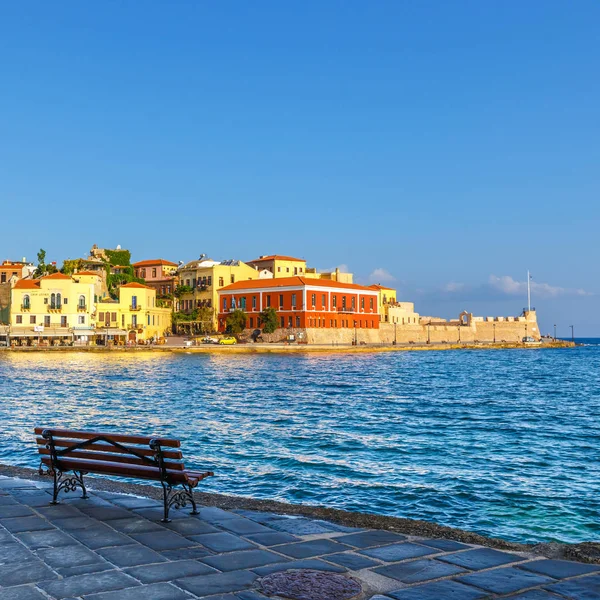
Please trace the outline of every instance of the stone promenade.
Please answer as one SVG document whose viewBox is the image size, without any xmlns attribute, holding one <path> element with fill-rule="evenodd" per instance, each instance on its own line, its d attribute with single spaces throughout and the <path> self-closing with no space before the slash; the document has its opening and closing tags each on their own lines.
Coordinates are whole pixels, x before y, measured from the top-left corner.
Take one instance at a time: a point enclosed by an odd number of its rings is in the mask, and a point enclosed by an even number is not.
<svg viewBox="0 0 600 600">
<path fill-rule="evenodd" d="M 308 569 L 352 577 L 362 585 L 363 593 L 355 598 L 378 600 L 469 600 L 492 598 L 531 600 L 571 599 L 584 600 L 600 599 L 600 566 L 546 559 L 463 544 L 448 540 L 409 537 L 383 530 L 353 529 L 328 522 L 247 510 L 227 511 L 212 507 L 202 507 L 199 516 L 190 516 L 188 510 L 172 511 L 172 523 L 161 524 L 162 506 L 155 500 L 107 492 L 91 492 L 88 500 L 81 499 L 79 494 L 67 494 L 59 506 L 49 506 L 48 484 L 0 476 L 0 600 L 82 599 L 87 600 L 183 600 L 202 597 L 207 600 L 265 600 L 269 597 L 261 593 L 261 577 L 277 572 Z M 305 595 L 306 600 L 333 600 L 327 597 Z"/>
</svg>

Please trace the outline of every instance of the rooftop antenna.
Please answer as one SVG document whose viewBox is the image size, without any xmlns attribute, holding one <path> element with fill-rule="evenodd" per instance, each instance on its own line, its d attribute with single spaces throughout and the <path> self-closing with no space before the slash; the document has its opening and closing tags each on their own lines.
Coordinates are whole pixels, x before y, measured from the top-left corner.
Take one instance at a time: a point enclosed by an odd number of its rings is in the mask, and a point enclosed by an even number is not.
<svg viewBox="0 0 600 600">
<path fill-rule="evenodd" d="M 528 269 L 527 274 L 527 282 L 528 302 L 528 311 L 531 312 L 531 290 L 530 283 L 532 278 Z"/>
</svg>

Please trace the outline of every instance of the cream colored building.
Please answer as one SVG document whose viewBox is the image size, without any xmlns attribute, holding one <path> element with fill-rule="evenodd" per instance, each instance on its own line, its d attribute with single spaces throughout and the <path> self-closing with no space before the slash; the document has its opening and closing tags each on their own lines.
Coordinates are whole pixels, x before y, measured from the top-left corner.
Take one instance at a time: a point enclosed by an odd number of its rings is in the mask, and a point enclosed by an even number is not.
<svg viewBox="0 0 600 600">
<path fill-rule="evenodd" d="M 10 340 L 15 345 L 53 345 L 89 342 L 95 334 L 95 324 L 92 317 L 95 311 L 96 301 L 94 283 L 84 278 L 80 279 L 76 276 L 68 276 L 61 273 L 55 273 L 39 279 L 22 279 L 16 282 L 11 292 L 11 315 Z"/>
<path fill-rule="evenodd" d="M 172 320 L 171 308 L 163 306 L 156 298 L 156 290 L 139 283 L 132 282 L 119 287 L 119 300 L 105 299 L 98 302 L 95 318 L 97 339 L 100 343 L 146 343 L 152 340 L 158 340 L 171 330 Z"/>
<path fill-rule="evenodd" d="M 278 278 L 284 277 L 299 276 L 316 279 L 322 279 L 353 284 L 353 274 L 344 272 L 337 268 L 333 271 L 329 272 L 319 272 L 316 268 L 308 268 L 304 259 L 281 255 L 264 255 L 256 259 L 249 261 L 249 265 L 254 267 L 259 270 L 265 270 L 271 273 L 273 277 Z"/>
</svg>

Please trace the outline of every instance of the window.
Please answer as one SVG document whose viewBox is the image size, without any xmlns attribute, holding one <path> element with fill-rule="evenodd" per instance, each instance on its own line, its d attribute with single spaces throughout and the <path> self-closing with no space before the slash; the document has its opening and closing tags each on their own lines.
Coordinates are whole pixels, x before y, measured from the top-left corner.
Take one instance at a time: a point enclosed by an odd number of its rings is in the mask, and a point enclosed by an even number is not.
<svg viewBox="0 0 600 600">
<path fill-rule="evenodd" d="M 83 325 L 81 324 L 85 324 L 85 317 L 84 315 L 80 315 L 78 318 L 78 324 Z"/>
<path fill-rule="evenodd" d="M 351 301 L 351 307 L 353 311 L 355 310 L 356 306 L 356 297 L 352 296 Z"/>
<path fill-rule="evenodd" d="M 235 283 L 235 275 L 233 274 L 231 274 L 231 278 L 230 276 L 231 282 L 232 284 Z"/>
<path fill-rule="evenodd" d="M 286 267 L 286 272 L 290 273 L 288 272 L 290 272 L 290 268 L 288 267 Z"/>
<path fill-rule="evenodd" d="M 197 285 L 197 282 L 196 278 L 193 278 L 192 281 L 192 289 L 195 289 Z"/>
<path fill-rule="evenodd" d="M 252 298 L 252 309 L 255 310 L 257 305 L 257 298 L 258 297 L 254 296 Z"/>
<path fill-rule="evenodd" d="M 346 310 L 346 296 L 342 296 L 342 309 Z"/>
<path fill-rule="evenodd" d="M 283 316 L 281 317 L 280 318 L 280 327 L 283 328 L 285 327 L 285 321 Z"/>
<path fill-rule="evenodd" d="M 56 308 L 56 294 L 54 293 L 51 294 L 51 298 L 50 305 L 53 310 L 54 309 Z"/>
<path fill-rule="evenodd" d="M 253 322 L 254 322 L 253 317 L 250 317 L 249 320 L 249 327 L 252 328 L 254 327 Z"/>
<path fill-rule="evenodd" d="M 296 295 L 294 292 L 291 297 L 292 301 L 291 299 L 292 308 L 295 309 L 296 305 Z"/>
<path fill-rule="evenodd" d="M 279 297 L 279 305 L 280 309 L 282 309 L 284 305 L 284 298 L 283 294 L 280 294 Z"/>
<path fill-rule="evenodd" d="M 0 275 L 0 283 L 6 283 L 7 278 L 6 277 L 6 272 L 2 272 Z"/>
<path fill-rule="evenodd" d="M 303 272 L 303 268 L 301 266 L 300 269 L 299 269 L 301 273 Z"/>
<path fill-rule="evenodd" d="M 133 328 L 137 327 L 137 315 L 133 315 L 132 318 L 132 326 Z"/>
<path fill-rule="evenodd" d="M 210 287 L 212 284 L 212 276 L 208 276 L 207 279 L 207 285 Z"/>
<path fill-rule="evenodd" d="M 63 304 L 67 305 L 65 304 L 68 304 L 68 298 L 64 298 L 63 303 Z"/>
<path fill-rule="evenodd" d="M 281 267 L 278 267 L 278 272 L 281 272 Z"/>
<path fill-rule="evenodd" d="M 374 307 L 374 300 L 372 296 L 370 299 L 370 310 L 372 311 Z"/>
<path fill-rule="evenodd" d="M 65 316 L 61 316 L 61 327 L 67 327 L 67 317 Z"/>
<path fill-rule="evenodd" d="M 44 318 L 44 325 L 45 327 L 49 327 L 50 325 L 50 316 L 48 315 L 47 314 Z"/>
<path fill-rule="evenodd" d="M 110 319 L 112 322 L 116 322 L 117 320 L 117 313 L 112 311 Z M 108 320 L 108 315 L 107 318 Z"/>
<path fill-rule="evenodd" d="M 223 277 L 219 277 L 219 287 L 223 287 L 224 285 L 224 279 Z"/>
<path fill-rule="evenodd" d="M 147 315 L 147 325 L 150 326 L 151 322 L 150 315 Z"/>
<path fill-rule="evenodd" d="M 84 295 L 80 295 L 79 298 L 78 304 L 79 308 L 85 308 L 86 304 L 86 299 Z"/>
<path fill-rule="evenodd" d="M 226 311 L 227 309 L 227 299 L 225 296 L 223 299 L 223 310 Z"/>
<path fill-rule="evenodd" d="M 336 308 L 337 306 L 337 296 L 335 295 L 333 295 L 332 300 L 332 304 L 333 308 Z"/>
<path fill-rule="evenodd" d="M 157 277 L 157 270 L 158 269 L 154 268 L 152 270 L 152 277 L 155 278 Z"/>
<path fill-rule="evenodd" d="M 326 306 L 326 294 L 322 294 L 322 308 L 325 308 Z"/>
<path fill-rule="evenodd" d="M 236 307 L 236 300 L 234 296 L 231 299 L 231 309 L 235 309 Z"/>
<path fill-rule="evenodd" d="M 294 267 L 294 274 L 297 275 L 298 273 L 298 268 L 296 267 Z"/>
<path fill-rule="evenodd" d="M 300 326 L 300 317 L 298 316 L 296 316 L 296 327 L 299 328 Z"/>
<path fill-rule="evenodd" d="M 48 297 L 45 297 L 44 300 L 44 304 L 48 304 L 49 303 L 48 301 Z"/>
<path fill-rule="evenodd" d="M 141 278 L 146 278 L 146 269 L 144 268 L 145 269 L 141 269 L 140 274 Z"/>
<path fill-rule="evenodd" d="M 365 305 L 365 300 L 364 296 L 362 297 L 361 298 L 361 307 L 364 311 Z"/>
<path fill-rule="evenodd" d="M 26 309 L 30 309 L 30 296 L 28 295 L 24 295 L 23 298 L 23 308 Z"/>
<path fill-rule="evenodd" d="M 125 328 L 125 315 L 123 314 L 121 319 L 122 327 L 123 328 Z"/>
<path fill-rule="evenodd" d="M 132 301 L 132 309 L 136 309 L 137 307 L 137 296 L 132 296 L 131 303 Z"/>
<path fill-rule="evenodd" d="M 316 294 L 313 293 L 311 296 L 311 304 L 313 308 L 316 306 Z"/>
<path fill-rule="evenodd" d="M 16 323 L 18 324 L 22 324 L 22 315 L 16 315 Z"/>
<path fill-rule="evenodd" d="M 291 316 L 289 316 L 288 321 L 288 327 L 291 328 L 293 327 L 293 317 Z"/>
<path fill-rule="evenodd" d="M 246 298 L 245 296 L 240 299 L 240 307 L 242 310 L 246 310 Z"/>
<path fill-rule="evenodd" d="M 266 305 L 267 307 L 271 307 L 271 297 L 270 295 L 266 295 Z"/>
<path fill-rule="evenodd" d="M 34 315 L 30 315 L 30 324 L 35 324 L 36 322 L 36 316 Z"/>
</svg>

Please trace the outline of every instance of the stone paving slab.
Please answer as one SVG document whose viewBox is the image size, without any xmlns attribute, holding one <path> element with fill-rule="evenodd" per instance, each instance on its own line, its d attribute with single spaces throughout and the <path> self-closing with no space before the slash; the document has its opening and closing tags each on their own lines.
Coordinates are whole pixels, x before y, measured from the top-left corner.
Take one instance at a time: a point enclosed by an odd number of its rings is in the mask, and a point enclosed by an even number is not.
<svg viewBox="0 0 600 600">
<path fill-rule="evenodd" d="M 258 587 L 261 577 L 280 571 L 310 569 L 355 577 L 364 588 L 363 600 L 477 600 L 485 597 L 517 600 L 600 599 L 600 566 L 554 560 L 479 547 L 443 539 L 423 539 L 382 530 L 359 530 L 320 520 L 244 510 L 228 511 L 211 506 L 200 507 L 200 514 L 192 517 L 187 510 L 172 511 L 172 523 L 161 524 L 162 506 L 154 500 L 109 492 L 90 492 L 89 500 L 80 499 L 80 493 L 68 493 L 58 506 L 48 505 L 51 498 L 47 484 L 0 477 L 0 600 L 210 600 L 268 600 Z"/>
</svg>

